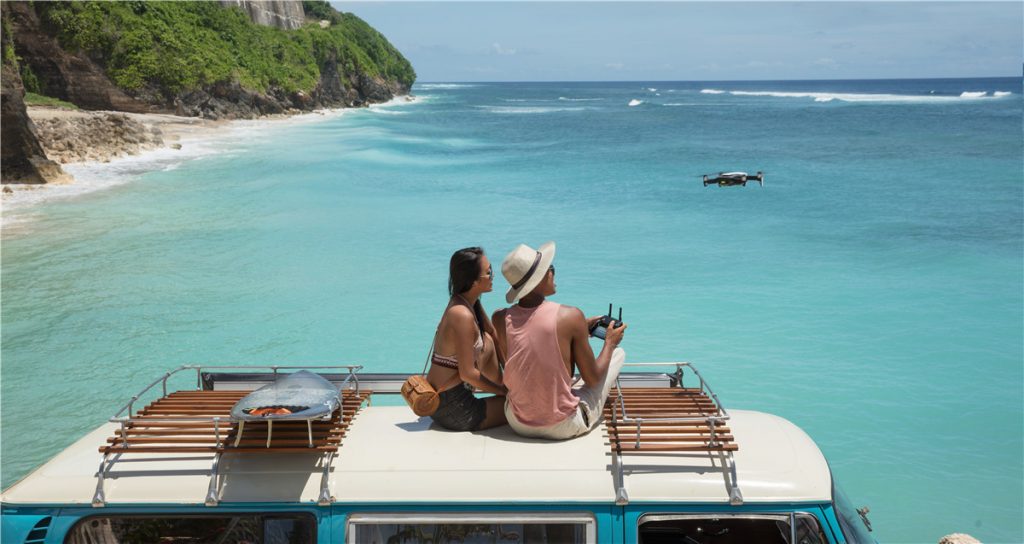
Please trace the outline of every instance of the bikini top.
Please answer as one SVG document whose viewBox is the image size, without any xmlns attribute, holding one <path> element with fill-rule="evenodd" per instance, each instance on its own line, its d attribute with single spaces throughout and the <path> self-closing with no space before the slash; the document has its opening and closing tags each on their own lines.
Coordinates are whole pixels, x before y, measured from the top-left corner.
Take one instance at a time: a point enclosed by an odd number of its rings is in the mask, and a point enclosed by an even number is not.
<svg viewBox="0 0 1024 544">
<path fill-rule="evenodd" d="M 455 354 L 448 356 L 439 354 L 435 352 L 431 358 L 431 363 L 445 368 L 457 370 L 459 365 Z M 479 358 L 484 346 L 482 333 L 477 326 L 478 330 L 478 336 L 474 344 L 474 363 L 478 362 Z M 464 303 L 469 304 L 461 296 L 455 295 Z"/>
</svg>

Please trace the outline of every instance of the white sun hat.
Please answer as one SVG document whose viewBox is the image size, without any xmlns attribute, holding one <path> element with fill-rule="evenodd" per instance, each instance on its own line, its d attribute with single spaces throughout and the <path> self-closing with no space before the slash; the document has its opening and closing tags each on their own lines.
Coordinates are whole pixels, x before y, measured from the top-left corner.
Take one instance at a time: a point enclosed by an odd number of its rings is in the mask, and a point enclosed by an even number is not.
<svg viewBox="0 0 1024 544">
<path fill-rule="evenodd" d="M 556 250 L 554 241 L 549 241 L 536 250 L 524 244 L 520 244 L 506 256 L 502 264 L 502 274 L 511 286 L 506 295 L 506 301 L 511 304 L 531 292 L 542 280 L 554 258 Z"/>
</svg>

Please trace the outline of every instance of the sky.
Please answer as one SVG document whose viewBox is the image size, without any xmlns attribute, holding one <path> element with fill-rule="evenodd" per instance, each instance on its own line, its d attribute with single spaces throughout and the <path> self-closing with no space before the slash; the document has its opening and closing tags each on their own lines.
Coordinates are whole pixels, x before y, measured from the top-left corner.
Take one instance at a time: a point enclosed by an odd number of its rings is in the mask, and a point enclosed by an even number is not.
<svg viewBox="0 0 1024 544">
<path fill-rule="evenodd" d="M 379 1 L 331 2 L 336 9 L 356 14 L 382 33 L 411 61 L 420 82 L 495 81 L 683 81 L 1021 76 L 1024 62 L 1024 1 L 970 2 L 516 2 Z"/>
</svg>

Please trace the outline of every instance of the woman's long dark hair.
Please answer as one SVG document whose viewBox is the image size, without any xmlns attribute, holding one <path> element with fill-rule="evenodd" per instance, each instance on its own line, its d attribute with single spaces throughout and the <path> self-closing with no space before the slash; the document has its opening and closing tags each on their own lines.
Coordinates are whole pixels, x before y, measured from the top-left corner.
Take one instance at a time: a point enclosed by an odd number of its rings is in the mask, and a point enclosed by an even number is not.
<svg viewBox="0 0 1024 544">
<path fill-rule="evenodd" d="M 450 262 L 450 273 L 448 283 L 449 296 L 453 296 L 469 290 L 482 274 L 481 265 L 481 259 L 484 255 L 484 250 L 480 247 L 471 247 L 457 250 L 452 256 Z M 479 299 L 473 304 L 473 309 L 479 329 L 482 334 L 485 330 L 486 315 L 482 305 Z"/>
</svg>

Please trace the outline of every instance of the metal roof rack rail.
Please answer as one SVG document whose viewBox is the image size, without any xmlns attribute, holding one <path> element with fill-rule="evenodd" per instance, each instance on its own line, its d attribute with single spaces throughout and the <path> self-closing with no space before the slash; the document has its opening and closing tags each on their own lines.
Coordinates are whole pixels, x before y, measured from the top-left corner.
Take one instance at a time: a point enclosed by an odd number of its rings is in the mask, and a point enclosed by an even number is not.
<svg viewBox="0 0 1024 544">
<path fill-rule="evenodd" d="M 739 449 L 727 425 L 730 416 L 696 368 L 688 362 L 670 362 L 666 363 L 628 363 L 624 366 L 644 367 L 661 366 L 674 366 L 676 371 L 670 375 L 669 387 L 623 387 L 620 379 L 616 380 L 617 395 L 606 403 L 604 411 L 613 457 L 613 474 L 616 491 L 616 504 L 625 505 L 629 502 L 624 479 L 623 456 L 629 454 L 716 451 L 722 459 L 725 479 L 729 488 L 730 504 L 739 505 L 744 502 L 737 480 L 734 452 Z M 684 369 L 689 371 L 699 380 L 699 387 L 687 388 L 684 384 Z"/>
<path fill-rule="evenodd" d="M 91 504 L 95 507 L 105 506 L 104 480 L 116 462 L 125 454 L 214 453 L 210 474 L 210 483 L 205 502 L 207 506 L 217 506 L 220 481 L 218 467 L 223 453 L 291 452 L 321 453 L 322 474 L 318 504 L 329 504 L 331 498 L 328 482 L 331 463 L 352 420 L 364 404 L 369 401 L 372 391 L 360 388 L 358 372 L 362 367 L 358 365 L 304 366 L 208 366 L 185 365 L 166 373 L 135 395 L 109 421 L 120 426 L 99 450 L 103 455 L 97 474 L 97 487 Z M 257 368 L 271 371 L 258 374 L 270 383 L 281 370 L 333 369 L 341 372 L 339 383 L 340 407 L 325 419 L 278 422 L 272 444 L 269 427 L 261 422 L 250 422 L 250 433 L 246 440 L 240 440 L 238 425 L 230 416 L 231 408 L 252 389 L 216 390 L 204 378 L 204 371 L 213 369 L 251 372 Z M 168 378 L 191 370 L 196 372 L 196 389 L 168 393 Z M 135 403 L 160 383 L 162 396 L 138 411 L 134 410 Z"/>
</svg>

